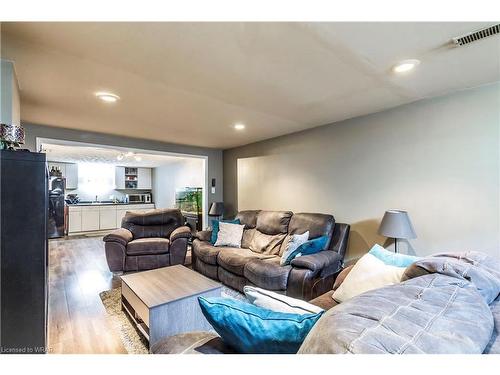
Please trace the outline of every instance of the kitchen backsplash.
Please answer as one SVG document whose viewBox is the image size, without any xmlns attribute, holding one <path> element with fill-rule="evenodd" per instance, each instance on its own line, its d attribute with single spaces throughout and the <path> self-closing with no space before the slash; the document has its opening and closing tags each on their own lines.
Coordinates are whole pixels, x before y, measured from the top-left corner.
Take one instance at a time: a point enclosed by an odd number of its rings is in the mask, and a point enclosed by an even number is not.
<svg viewBox="0 0 500 375">
<path fill-rule="evenodd" d="M 141 190 L 137 189 L 129 190 L 115 190 L 115 165 L 92 163 L 78 163 L 78 188 L 73 190 L 67 190 L 65 194 L 77 194 L 81 201 L 92 201 L 96 200 L 101 201 L 117 199 L 119 201 L 124 201 L 126 194 L 136 194 L 149 192 L 152 190 Z"/>
</svg>

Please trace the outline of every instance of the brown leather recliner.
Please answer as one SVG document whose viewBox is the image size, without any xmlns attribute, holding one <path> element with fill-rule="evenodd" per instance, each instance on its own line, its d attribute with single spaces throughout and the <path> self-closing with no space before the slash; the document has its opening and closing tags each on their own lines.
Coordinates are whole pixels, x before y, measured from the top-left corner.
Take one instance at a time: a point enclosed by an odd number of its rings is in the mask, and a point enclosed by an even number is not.
<svg viewBox="0 0 500 375">
<path fill-rule="evenodd" d="M 158 209 L 146 213 L 128 212 L 122 220 L 122 227 L 112 232 L 104 237 L 106 258 L 110 271 L 115 272 L 123 272 L 149 270 L 172 265 L 184 264 L 187 250 L 188 239 L 192 236 L 190 228 L 184 225 L 184 218 L 179 209 Z"/>
<path fill-rule="evenodd" d="M 347 245 L 350 226 L 342 223 L 336 223 L 332 215 L 313 213 L 293 213 L 289 211 L 252 211 L 239 211 L 236 217 L 245 225 L 241 248 L 215 247 L 210 243 L 211 231 L 202 231 L 195 234 L 196 238 L 193 242 L 192 259 L 193 269 L 211 278 L 218 280 L 235 289 L 242 291 L 245 285 L 255 285 L 264 289 L 277 291 L 293 297 L 310 300 L 332 289 L 335 276 L 341 269 Z M 294 234 L 301 234 L 309 230 L 311 239 L 326 235 L 329 239 L 323 250 L 318 253 L 295 258 L 290 265 L 280 266 L 280 258 L 285 248 L 288 237 Z"/>
</svg>

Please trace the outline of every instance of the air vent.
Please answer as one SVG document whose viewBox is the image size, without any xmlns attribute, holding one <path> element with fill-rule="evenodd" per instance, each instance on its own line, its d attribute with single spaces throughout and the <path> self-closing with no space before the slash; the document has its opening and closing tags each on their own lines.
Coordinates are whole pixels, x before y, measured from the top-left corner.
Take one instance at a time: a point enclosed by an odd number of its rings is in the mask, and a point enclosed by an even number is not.
<svg viewBox="0 0 500 375">
<path fill-rule="evenodd" d="M 500 33 L 500 23 L 492 26 L 475 31 L 461 36 L 452 38 L 452 41 L 455 46 L 463 46 L 480 40 Z"/>
</svg>

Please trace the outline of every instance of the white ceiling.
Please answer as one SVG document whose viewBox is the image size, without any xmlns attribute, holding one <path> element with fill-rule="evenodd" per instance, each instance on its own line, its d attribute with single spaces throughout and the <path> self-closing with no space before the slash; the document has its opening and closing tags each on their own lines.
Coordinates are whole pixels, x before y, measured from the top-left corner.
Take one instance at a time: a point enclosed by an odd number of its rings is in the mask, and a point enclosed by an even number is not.
<svg viewBox="0 0 500 375">
<path fill-rule="evenodd" d="M 486 23 L 2 23 L 2 56 L 15 61 L 21 87 L 22 121 L 200 146 L 228 148 L 394 107 L 406 103 L 500 80 L 500 36 L 494 36 L 465 47 L 453 48 L 448 45 L 451 38 L 490 24 Z M 396 76 L 389 70 L 398 60 L 417 57 L 423 61 L 416 71 L 404 76 Z M 95 91 L 112 91 L 122 98 L 117 104 L 104 104 L 94 97 Z M 231 128 L 235 122 L 244 122 L 248 128 L 240 133 Z"/>
<path fill-rule="evenodd" d="M 142 152 L 139 150 L 132 150 L 108 147 L 99 147 L 87 145 L 80 145 L 75 142 L 55 141 L 51 142 L 42 142 L 42 148 L 47 156 L 47 160 L 56 162 L 79 163 L 92 163 L 111 164 L 121 166 L 144 167 L 150 167 L 150 168 L 168 165 L 189 160 L 193 160 L 193 158 L 172 156 L 159 153 L 157 154 Z M 122 155 L 131 150 L 136 155 L 141 157 L 141 161 L 136 161 L 133 156 L 125 157 L 121 160 L 116 159 L 118 155 Z"/>
</svg>

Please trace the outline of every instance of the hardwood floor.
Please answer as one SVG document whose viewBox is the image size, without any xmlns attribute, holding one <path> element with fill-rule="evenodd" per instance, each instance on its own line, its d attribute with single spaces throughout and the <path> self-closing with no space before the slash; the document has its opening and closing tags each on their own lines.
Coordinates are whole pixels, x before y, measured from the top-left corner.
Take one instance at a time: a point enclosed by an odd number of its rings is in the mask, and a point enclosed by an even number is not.
<svg viewBox="0 0 500 375">
<path fill-rule="evenodd" d="M 120 280 L 109 272 L 104 255 L 104 244 L 101 237 L 80 237 L 49 241 L 49 305 L 48 344 L 50 353 L 106 353 L 110 354 L 127 353 L 117 333 L 109 321 L 106 312 L 99 296 L 99 292 L 119 286 Z"/>
</svg>

